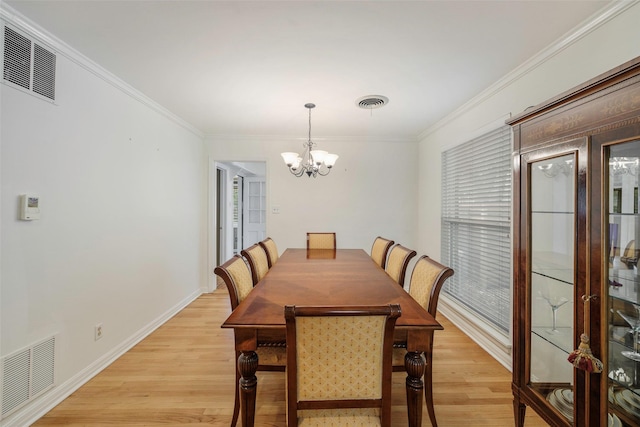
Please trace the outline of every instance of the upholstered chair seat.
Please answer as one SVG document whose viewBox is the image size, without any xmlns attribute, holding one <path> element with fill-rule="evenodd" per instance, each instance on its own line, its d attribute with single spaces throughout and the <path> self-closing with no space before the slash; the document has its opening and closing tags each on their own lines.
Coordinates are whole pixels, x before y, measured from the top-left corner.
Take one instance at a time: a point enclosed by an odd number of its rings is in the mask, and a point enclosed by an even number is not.
<svg viewBox="0 0 640 427">
<path fill-rule="evenodd" d="M 258 343 L 258 346 L 256 350 L 259 360 L 259 364 L 264 366 L 269 365 L 278 366 L 284 368 L 286 365 L 286 345 L 285 341 L 280 343 L 272 343 L 278 346 L 271 346 L 271 343 Z M 268 370 L 274 370 L 273 368 Z M 284 371 L 286 369 L 280 369 Z"/>
<path fill-rule="evenodd" d="M 316 427 L 339 426 L 381 426 L 380 410 L 377 408 L 347 408 L 345 409 L 304 411 L 306 410 L 299 410 L 298 427 Z"/>
</svg>

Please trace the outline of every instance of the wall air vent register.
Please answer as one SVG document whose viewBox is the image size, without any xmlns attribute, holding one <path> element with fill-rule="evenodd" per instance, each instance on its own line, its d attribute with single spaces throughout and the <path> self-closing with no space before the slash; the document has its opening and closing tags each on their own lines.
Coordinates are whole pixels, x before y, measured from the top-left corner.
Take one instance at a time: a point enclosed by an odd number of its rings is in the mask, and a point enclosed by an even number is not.
<svg viewBox="0 0 640 427">
<path fill-rule="evenodd" d="M 28 347 L 15 352 L 0 359 L 0 421 L 5 418 L 55 386 L 56 334 L 42 340 Z"/>
<path fill-rule="evenodd" d="M 56 55 L 39 44 L 5 25 L 4 31 L 3 82 L 8 83 L 12 86 L 51 101 L 55 101 L 55 87 Z"/>
</svg>

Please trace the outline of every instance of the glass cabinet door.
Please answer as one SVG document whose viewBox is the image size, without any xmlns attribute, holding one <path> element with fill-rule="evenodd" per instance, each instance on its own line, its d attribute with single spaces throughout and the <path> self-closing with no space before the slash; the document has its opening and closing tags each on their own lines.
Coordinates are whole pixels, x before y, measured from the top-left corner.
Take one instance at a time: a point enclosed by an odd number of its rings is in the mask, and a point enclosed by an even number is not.
<svg viewBox="0 0 640 427">
<path fill-rule="evenodd" d="M 604 210 L 608 218 L 604 223 L 609 225 L 606 231 L 607 247 L 605 265 L 605 276 L 608 280 L 608 292 L 607 296 L 608 320 L 608 400 L 609 404 L 608 417 L 610 426 L 640 426 L 640 345 L 638 341 L 640 330 L 640 302 L 638 286 L 638 258 L 640 251 L 640 225 L 638 213 L 638 178 L 640 158 L 640 140 L 610 146 L 605 152 L 609 154 L 604 170 L 604 182 L 608 182 L 607 202 L 609 208 Z"/>
<path fill-rule="evenodd" d="M 573 367 L 566 359 L 573 349 L 574 327 L 574 262 L 576 246 L 576 193 L 575 155 L 570 154 L 534 162 L 529 164 L 530 182 L 530 230 L 528 230 L 530 242 L 530 318 L 531 322 L 530 345 L 529 385 L 543 396 L 552 407 L 572 425 L 574 416 L 573 393 Z"/>
</svg>

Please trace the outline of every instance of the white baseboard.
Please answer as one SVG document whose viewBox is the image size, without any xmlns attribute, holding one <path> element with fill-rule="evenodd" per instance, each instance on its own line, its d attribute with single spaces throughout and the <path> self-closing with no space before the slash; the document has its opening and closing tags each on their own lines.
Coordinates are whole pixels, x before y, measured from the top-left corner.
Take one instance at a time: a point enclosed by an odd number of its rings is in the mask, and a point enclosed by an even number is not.
<svg viewBox="0 0 640 427">
<path fill-rule="evenodd" d="M 179 312 L 202 294 L 202 289 L 198 289 L 142 329 L 71 378 L 58 386 L 54 386 L 51 390 L 0 422 L 0 427 L 22 427 L 29 426 L 43 416 L 75 391 L 133 347 Z"/>
<path fill-rule="evenodd" d="M 441 294 L 439 300 L 438 311 L 453 323 L 457 327 L 474 341 L 502 365 L 511 372 L 512 370 L 512 344 L 510 339 L 497 331 L 484 320 L 474 314 L 451 298 L 444 294 Z"/>
</svg>

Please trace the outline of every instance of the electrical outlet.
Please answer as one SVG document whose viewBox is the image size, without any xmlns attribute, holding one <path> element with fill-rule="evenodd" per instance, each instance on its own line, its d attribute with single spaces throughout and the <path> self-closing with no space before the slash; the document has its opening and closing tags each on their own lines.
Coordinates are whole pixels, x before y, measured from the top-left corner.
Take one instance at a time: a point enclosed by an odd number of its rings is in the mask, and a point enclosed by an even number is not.
<svg viewBox="0 0 640 427">
<path fill-rule="evenodd" d="M 103 334 L 103 328 L 102 323 L 95 325 L 94 336 L 95 341 L 96 341 L 102 338 Z"/>
</svg>

